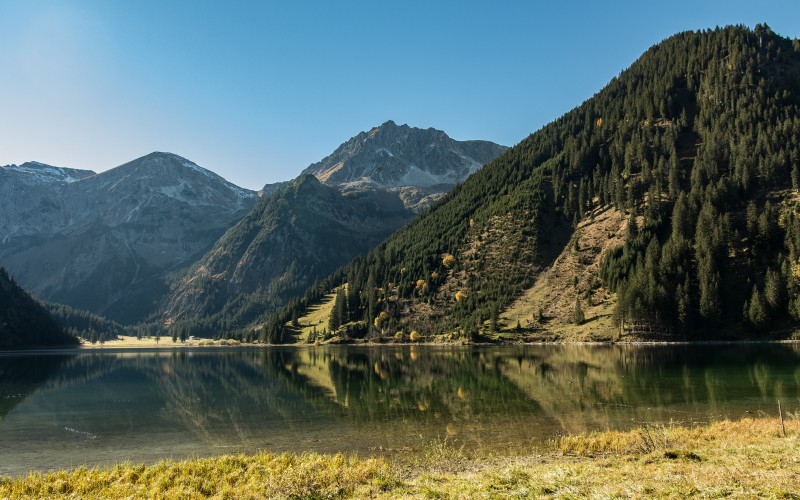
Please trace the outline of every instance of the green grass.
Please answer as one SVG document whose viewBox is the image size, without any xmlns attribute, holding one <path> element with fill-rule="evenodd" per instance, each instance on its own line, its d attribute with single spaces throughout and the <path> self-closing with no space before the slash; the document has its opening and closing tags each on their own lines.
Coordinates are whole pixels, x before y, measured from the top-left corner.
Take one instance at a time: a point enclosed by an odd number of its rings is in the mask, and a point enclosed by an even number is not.
<svg viewBox="0 0 800 500">
<path fill-rule="evenodd" d="M 669 498 L 699 497 L 704 498 L 800 498 L 800 419 L 786 420 L 786 436 L 781 435 L 779 421 L 765 418 L 722 422 L 694 428 L 664 426 L 643 428 L 625 432 L 612 431 L 562 437 L 552 442 L 552 447 L 538 454 L 510 457 L 475 457 L 445 440 L 434 441 L 423 454 L 395 461 L 379 458 L 360 458 L 337 455 L 306 454 L 302 455 L 264 453 L 253 456 L 236 455 L 177 462 L 168 460 L 152 465 L 122 464 L 114 467 L 38 473 L 16 478 L 0 477 L 0 498 L 124 498 L 516 498 L 562 497 L 632 498 L 652 497 Z"/>
</svg>

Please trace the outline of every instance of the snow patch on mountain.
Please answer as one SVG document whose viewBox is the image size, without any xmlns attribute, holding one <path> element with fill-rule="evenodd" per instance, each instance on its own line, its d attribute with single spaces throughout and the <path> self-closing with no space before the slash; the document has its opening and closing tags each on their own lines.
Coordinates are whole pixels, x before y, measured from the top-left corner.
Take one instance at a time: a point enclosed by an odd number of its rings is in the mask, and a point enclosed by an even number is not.
<svg viewBox="0 0 800 500">
<path fill-rule="evenodd" d="M 52 166 L 37 162 L 27 162 L 19 166 L 14 164 L 5 166 L 0 166 L 0 173 L 5 172 L 15 172 L 24 175 L 21 179 L 28 184 L 72 183 L 95 174 L 93 171 L 73 169 Z"/>
</svg>

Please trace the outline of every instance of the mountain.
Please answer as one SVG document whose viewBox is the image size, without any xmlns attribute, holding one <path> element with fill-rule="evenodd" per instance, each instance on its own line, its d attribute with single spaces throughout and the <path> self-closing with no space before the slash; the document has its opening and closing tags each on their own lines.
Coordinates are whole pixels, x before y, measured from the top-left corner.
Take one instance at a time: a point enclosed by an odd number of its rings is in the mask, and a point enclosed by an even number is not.
<svg viewBox="0 0 800 500">
<path fill-rule="evenodd" d="M 338 147 L 332 154 L 306 168 L 302 173 L 313 175 L 326 184 L 335 185 L 366 182 L 385 188 L 409 186 L 430 187 L 444 184 L 451 185 L 462 182 L 470 175 L 495 158 L 507 148 L 487 141 L 457 141 L 450 138 L 442 131 L 430 128 L 424 130 L 403 125 L 399 126 L 390 120 L 380 126 L 359 134 Z"/>
<path fill-rule="evenodd" d="M 412 338 L 443 334 L 450 339 L 607 340 L 622 338 L 680 339 L 790 336 L 800 321 L 800 92 L 800 42 L 780 37 L 765 25 L 680 33 L 653 47 L 593 97 L 522 141 L 448 193 L 442 200 L 369 253 L 337 271 L 272 317 L 262 330 L 262 338 L 292 340 L 325 310 L 333 336 L 364 335 L 371 339 L 394 338 L 397 332 Z"/>
<path fill-rule="evenodd" d="M 166 274 L 193 263 L 226 231 L 256 204 L 257 194 L 229 183 L 219 176 L 177 155 L 166 153 L 153 153 L 99 174 L 87 171 L 56 168 L 33 163 L 0 168 L 0 260 L 21 283 L 42 299 L 66 304 L 124 322 L 139 321 L 152 312 L 159 299 L 167 291 Z"/>
<path fill-rule="evenodd" d="M 268 193 L 248 215 L 226 233 L 214 246 L 176 285 L 165 303 L 163 318 L 166 323 L 189 322 L 193 335 L 217 335 L 222 330 L 243 326 L 276 310 L 315 281 L 329 274 L 358 254 L 369 250 L 452 187 L 502 151 L 504 147 L 482 141 L 455 142 L 441 131 L 398 126 L 391 121 L 349 140 L 321 162 L 311 165 L 292 183 L 265 186 L 264 193 Z"/>
<path fill-rule="evenodd" d="M 344 191 L 371 189 L 382 189 L 400 193 L 407 206 L 417 209 L 425 208 L 456 184 L 462 182 L 470 175 L 495 158 L 507 148 L 488 141 L 455 141 L 442 131 L 431 128 L 421 129 L 403 125 L 399 126 L 390 120 L 380 126 L 358 134 L 337 148 L 333 153 L 322 160 L 307 167 L 302 173 L 313 175 L 326 185 L 335 186 Z"/>
<path fill-rule="evenodd" d="M 77 339 L 64 331 L 57 323 L 43 305 L 38 302 L 17 284 L 9 275 L 6 270 L 0 267 L 0 349 L 27 347 L 58 346 L 66 346 L 77 345 Z"/>
</svg>

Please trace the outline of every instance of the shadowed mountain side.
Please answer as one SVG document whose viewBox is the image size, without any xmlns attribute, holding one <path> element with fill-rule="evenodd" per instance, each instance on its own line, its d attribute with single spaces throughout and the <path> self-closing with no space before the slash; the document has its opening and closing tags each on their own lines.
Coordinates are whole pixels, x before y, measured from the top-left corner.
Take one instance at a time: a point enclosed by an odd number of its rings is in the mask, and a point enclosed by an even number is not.
<svg viewBox="0 0 800 500">
<path fill-rule="evenodd" d="M 172 322 L 204 315 L 212 316 L 225 310 L 227 317 L 242 325 L 276 309 L 315 280 L 328 274 L 357 254 L 367 251 L 412 217 L 413 213 L 405 207 L 397 194 L 380 191 L 341 194 L 337 189 L 323 185 L 312 176 L 304 175 L 260 202 L 258 206 L 225 234 L 175 287 L 166 306 L 164 319 Z"/>
<path fill-rule="evenodd" d="M 10 166 L 0 168 L 0 192 L 13 182 L 16 197 L 0 199 L 0 224 L 3 236 L 0 242 L 0 260 L 26 286 L 44 300 L 63 303 L 124 322 L 140 321 L 153 311 L 166 291 L 165 274 L 195 261 L 233 224 L 257 202 L 256 193 L 239 187 L 179 156 L 167 153 L 154 153 L 99 174 L 81 171 L 65 173 L 53 167 L 34 169 Z M 41 173 L 61 173 L 46 176 Z"/>
<path fill-rule="evenodd" d="M 4 268 L 0 267 L 0 349 L 28 347 L 59 346 L 77 346 L 78 340 L 64 331 L 58 324 L 45 307 L 19 286 L 8 274 Z"/>
</svg>

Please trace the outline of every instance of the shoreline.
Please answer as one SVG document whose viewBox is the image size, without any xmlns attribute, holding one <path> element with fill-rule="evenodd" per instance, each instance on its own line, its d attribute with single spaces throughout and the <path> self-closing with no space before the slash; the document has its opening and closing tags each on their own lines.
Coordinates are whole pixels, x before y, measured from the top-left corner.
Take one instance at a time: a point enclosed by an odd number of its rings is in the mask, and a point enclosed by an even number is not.
<svg viewBox="0 0 800 500">
<path fill-rule="evenodd" d="M 232 341 L 204 339 L 173 343 L 170 338 L 167 342 L 156 343 L 150 339 L 138 340 L 134 337 L 123 337 L 123 340 L 107 341 L 103 344 L 82 343 L 74 349 L 85 350 L 116 348 L 127 349 L 168 349 L 193 347 L 197 348 L 218 347 L 312 347 L 355 346 L 374 347 L 385 346 L 468 347 L 535 346 L 564 346 L 568 345 L 589 346 L 602 346 L 629 345 L 633 346 L 680 345 L 738 345 L 761 344 L 800 344 L 800 339 L 767 339 L 763 340 L 749 339 L 736 340 L 658 341 L 637 340 L 625 341 L 553 341 L 531 342 L 381 342 L 357 342 L 303 343 L 272 344 L 255 342 L 251 343 Z"/>
<path fill-rule="evenodd" d="M 329 497 L 373 498 L 434 497 L 438 498 L 567 496 L 572 497 L 685 497 L 689 496 L 772 497 L 794 498 L 800 486 L 800 414 L 788 414 L 785 422 L 776 418 L 729 420 L 694 427 L 646 426 L 628 431 L 606 431 L 564 436 L 553 441 L 548 449 L 510 456 L 470 456 L 469 451 L 451 446 L 445 440 L 432 442 L 421 457 L 402 459 L 336 454 L 277 454 L 266 451 L 251 455 L 227 455 L 179 461 L 163 460 L 149 465 L 126 462 L 111 466 L 90 468 L 84 467 L 14 476 L 0 476 L 0 498 L 69 496 L 110 497 Z"/>
<path fill-rule="evenodd" d="M 344 342 L 309 344 L 305 343 L 272 344 L 262 343 L 244 343 L 236 341 L 215 341 L 204 339 L 173 343 L 171 339 L 157 343 L 151 339 L 136 340 L 134 336 L 122 339 L 93 344 L 84 342 L 77 346 L 47 346 L 0 350 L 0 354 L 15 354 L 45 352 L 84 352 L 108 350 L 133 350 L 152 351 L 190 349 L 270 348 L 357 347 L 503 347 L 568 346 L 641 346 L 738 345 L 800 345 L 800 339 L 742 340 L 655 341 L 620 341 L 616 342 L 596 341 L 563 341 L 478 343 L 444 342 L 388 342 L 384 343 L 366 342 Z"/>
</svg>

